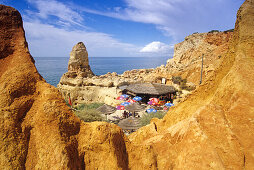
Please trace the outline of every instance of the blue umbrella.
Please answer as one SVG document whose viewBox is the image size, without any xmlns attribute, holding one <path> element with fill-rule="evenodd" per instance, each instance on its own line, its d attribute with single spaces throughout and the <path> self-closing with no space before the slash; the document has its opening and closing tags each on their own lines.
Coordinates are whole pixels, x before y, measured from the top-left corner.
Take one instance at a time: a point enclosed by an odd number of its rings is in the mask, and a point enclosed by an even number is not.
<svg viewBox="0 0 254 170">
<path fill-rule="evenodd" d="M 130 102 L 124 102 L 120 104 L 123 106 L 131 105 L 130 104 Z"/>
<path fill-rule="evenodd" d="M 148 109 L 145 111 L 148 113 L 153 113 L 151 112 L 156 113 L 157 111 L 157 110 L 152 108 Z"/>
<path fill-rule="evenodd" d="M 175 105 L 171 103 L 166 103 L 165 106 L 170 107 Z"/>
<path fill-rule="evenodd" d="M 141 101 L 143 99 L 141 97 L 137 96 L 132 99 L 136 101 Z"/>
<path fill-rule="evenodd" d="M 126 94 L 122 94 L 124 95 L 120 95 L 124 98 L 128 98 L 130 96 Z"/>
</svg>

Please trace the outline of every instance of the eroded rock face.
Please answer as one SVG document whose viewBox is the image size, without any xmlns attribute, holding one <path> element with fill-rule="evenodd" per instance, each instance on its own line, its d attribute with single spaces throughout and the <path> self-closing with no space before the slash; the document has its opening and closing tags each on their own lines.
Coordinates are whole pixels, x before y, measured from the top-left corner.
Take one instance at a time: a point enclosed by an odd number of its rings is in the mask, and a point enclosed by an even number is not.
<svg viewBox="0 0 254 170">
<path fill-rule="evenodd" d="M 229 45 L 229 49 L 223 58 L 221 63 L 212 76 L 191 95 L 187 99 L 187 100 L 171 110 L 162 120 L 153 121 L 152 124 L 140 129 L 129 138 L 133 144 L 150 146 L 157 157 L 157 165 L 158 169 L 167 169 L 171 168 L 178 169 L 252 169 L 254 166 L 254 148 L 253 144 L 254 136 L 254 107 L 252 103 L 254 102 L 254 76 L 253 72 L 254 66 L 254 0 L 246 0 L 239 10 L 237 15 L 237 19 L 234 33 Z M 136 160 L 142 159 L 138 157 Z"/>
<path fill-rule="evenodd" d="M 196 33 L 186 37 L 184 41 L 175 45 L 174 51 L 174 55 L 173 59 L 169 59 L 166 65 L 167 72 L 171 75 L 177 76 L 181 76 L 182 78 L 186 78 L 188 82 L 191 82 L 197 85 L 199 85 L 201 70 L 202 56 L 203 54 L 203 65 L 204 63 L 203 72 L 203 80 L 207 80 L 210 76 L 214 74 L 214 72 L 221 62 L 227 51 L 229 46 L 229 42 L 234 32 L 213 32 L 211 33 Z"/>
<path fill-rule="evenodd" d="M 90 67 L 88 57 L 88 53 L 84 44 L 82 43 L 84 42 L 78 42 L 73 48 L 70 54 L 70 58 L 68 64 L 68 73 L 70 73 L 70 76 L 73 78 L 78 75 L 82 77 L 90 77 L 94 76 L 94 75 Z"/>
<path fill-rule="evenodd" d="M 34 64 L 34 61 L 29 52 L 27 46 L 22 25 L 22 19 L 18 11 L 10 7 L 0 5 L 0 51 L 0 147 L 0 165 L 1 169 L 104 169 L 127 169 L 128 163 L 127 158 L 125 141 L 127 140 L 119 127 L 109 124 L 101 122 L 86 124 L 79 120 L 66 105 L 61 95 L 57 89 L 47 83 L 39 74 Z"/>
</svg>

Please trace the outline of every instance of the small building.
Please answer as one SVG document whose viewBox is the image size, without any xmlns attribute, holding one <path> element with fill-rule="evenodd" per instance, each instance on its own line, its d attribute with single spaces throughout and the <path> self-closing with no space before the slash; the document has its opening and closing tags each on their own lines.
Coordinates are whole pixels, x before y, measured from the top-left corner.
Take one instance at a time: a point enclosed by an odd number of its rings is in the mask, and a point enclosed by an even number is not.
<svg viewBox="0 0 254 170">
<path fill-rule="evenodd" d="M 134 84 L 131 84 L 123 88 L 120 89 L 122 89 L 122 93 L 131 95 L 132 96 L 138 96 L 142 97 L 142 101 L 144 102 L 148 102 L 151 97 L 159 98 L 159 99 L 173 102 L 174 97 L 176 93 L 176 89 L 172 86 L 156 83 L 138 83 Z"/>
</svg>

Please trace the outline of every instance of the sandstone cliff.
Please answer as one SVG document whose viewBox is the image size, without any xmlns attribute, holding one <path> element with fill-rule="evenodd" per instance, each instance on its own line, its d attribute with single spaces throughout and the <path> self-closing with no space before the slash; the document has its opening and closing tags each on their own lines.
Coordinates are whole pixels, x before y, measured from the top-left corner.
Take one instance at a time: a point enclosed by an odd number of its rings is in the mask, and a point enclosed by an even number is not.
<svg viewBox="0 0 254 170">
<path fill-rule="evenodd" d="M 253 169 L 254 165 L 254 130 L 254 75 L 253 71 L 254 67 L 254 0 L 246 0 L 238 12 L 235 30 L 229 44 L 229 50 L 221 58 L 221 62 L 209 79 L 202 84 L 188 99 L 174 108 L 162 120 L 154 119 L 152 123 L 140 129 L 128 138 L 125 137 L 120 128 L 114 125 L 105 123 L 84 123 L 74 116 L 64 102 L 56 88 L 47 84 L 37 72 L 27 48 L 21 18 L 18 12 L 10 7 L 0 6 L 1 40 L 0 50 L 4 53 L 0 53 L 0 116 L 1 124 L 0 135 L 1 139 L 0 144 L 1 151 L 0 158 L 0 168 L 5 169 L 140 169 Z"/>
<path fill-rule="evenodd" d="M 171 74 L 169 75 L 180 76 L 186 79 L 190 82 L 194 83 L 198 85 L 200 80 L 200 76 L 202 59 L 203 54 L 203 62 L 204 66 L 203 71 L 203 79 L 206 80 L 214 73 L 214 71 L 221 62 L 221 57 L 228 51 L 229 41 L 232 36 L 233 32 L 211 32 L 209 33 L 195 33 L 187 37 L 186 37 L 184 41 L 180 43 L 175 45 L 173 59 L 168 60 L 166 67 L 166 72 Z"/>
<path fill-rule="evenodd" d="M 186 101 L 180 104 L 168 113 L 163 120 L 153 120 L 153 123 L 139 130 L 130 136 L 131 141 L 139 146 L 147 145 L 151 147 L 156 156 L 156 161 L 158 169 L 165 169 L 169 168 L 180 169 L 253 169 L 254 165 L 254 146 L 252 141 L 254 140 L 254 105 L 252 104 L 254 101 L 254 75 L 252 70 L 254 69 L 254 0 L 246 0 L 237 13 L 237 19 L 234 33 L 229 45 L 229 49 L 226 54 L 221 56 L 222 61 L 219 67 L 215 71 L 213 75 L 191 95 L 190 95 Z"/>
<path fill-rule="evenodd" d="M 24 34 L 21 17 L 18 11 L 10 7 L 0 5 L 0 97 L 0 168 L 3 169 L 91 169 L 127 169 L 128 165 L 125 143 L 125 138 L 120 128 L 114 125 L 99 122 L 90 124 L 86 124 L 80 121 L 71 111 L 56 88 L 46 83 L 44 79 L 39 74 L 34 64 L 34 60 L 29 53 Z"/>
</svg>

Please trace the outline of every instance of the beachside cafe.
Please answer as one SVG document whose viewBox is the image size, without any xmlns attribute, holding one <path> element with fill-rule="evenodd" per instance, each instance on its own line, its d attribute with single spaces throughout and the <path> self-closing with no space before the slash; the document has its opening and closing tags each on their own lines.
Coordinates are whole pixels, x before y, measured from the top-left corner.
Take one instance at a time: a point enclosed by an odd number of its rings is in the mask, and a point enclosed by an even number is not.
<svg viewBox="0 0 254 170">
<path fill-rule="evenodd" d="M 131 95 L 133 97 L 138 96 L 142 97 L 142 102 L 146 103 L 148 102 L 150 98 L 157 98 L 166 102 L 170 101 L 172 104 L 176 93 L 176 89 L 172 86 L 156 83 L 138 83 L 134 84 L 131 84 L 123 87 L 119 87 L 121 90 L 122 88 L 122 93 L 125 94 Z"/>
</svg>

